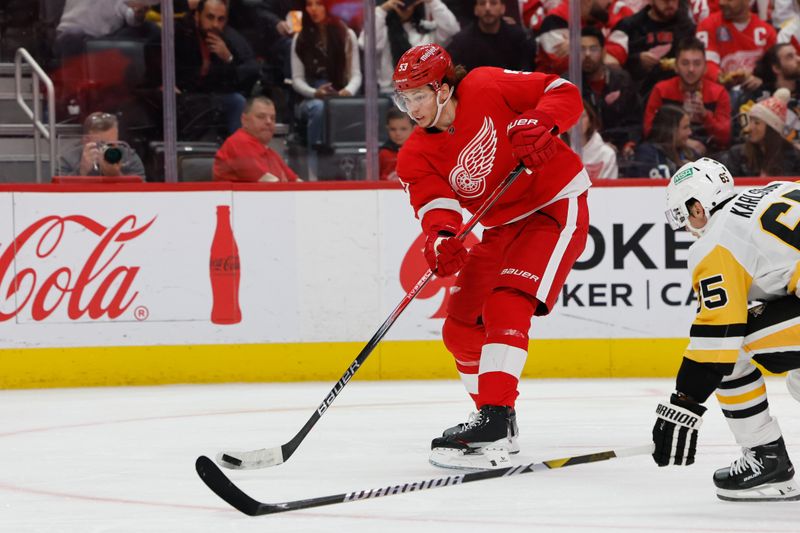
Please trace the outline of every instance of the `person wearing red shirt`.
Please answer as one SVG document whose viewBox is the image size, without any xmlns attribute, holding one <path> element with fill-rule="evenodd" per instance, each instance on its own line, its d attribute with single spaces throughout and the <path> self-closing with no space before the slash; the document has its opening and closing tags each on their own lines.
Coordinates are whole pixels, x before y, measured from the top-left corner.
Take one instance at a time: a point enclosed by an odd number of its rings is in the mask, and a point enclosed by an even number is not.
<svg viewBox="0 0 800 533">
<path fill-rule="evenodd" d="M 409 116 L 396 108 L 392 108 L 387 112 L 386 121 L 386 128 L 389 139 L 380 147 L 379 154 L 379 180 L 397 180 L 396 167 L 398 154 L 403 145 L 413 130 L 414 125 Z"/>
<path fill-rule="evenodd" d="M 706 45 L 706 57 L 708 61 L 707 77 L 728 87 L 740 85 L 744 91 L 752 91 L 760 86 L 761 80 L 753 75 L 753 69 L 766 50 L 770 48 L 776 43 L 777 35 L 774 29 L 750 11 L 748 0 L 719 0 L 720 11 L 710 15 L 699 23 L 697 29 L 697 37 Z"/>
<path fill-rule="evenodd" d="M 569 4 L 568 0 L 563 0 L 556 7 L 549 11 L 541 24 L 539 34 L 536 38 L 538 46 L 536 62 L 536 71 L 560 74 L 566 74 L 569 67 Z M 622 11 L 612 18 L 610 11 L 612 0 L 581 0 L 581 27 L 593 26 L 602 30 L 604 34 L 610 31 L 624 16 Z M 610 47 L 604 59 L 608 64 L 625 64 L 625 59 L 622 47 Z"/>
<path fill-rule="evenodd" d="M 527 357 L 528 339 L 532 316 L 543 316 L 552 311 L 567 275 L 584 248 L 588 232 L 587 190 L 591 183 L 579 157 L 557 137 L 577 123 L 583 108 L 580 92 L 573 84 L 553 74 L 507 71 L 492 67 L 479 67 L 467 73 L 461 65 L 456 68 L 447 52 L 436 44 L 413 47 L 399 59 L 393 78 L 396 104 L 418 124 L 400 152 L 396 170 L 426 237 L 424 256 L 432 271 L 440 277 L 458 274 L 450 297 L 442 330 L 444 344 L 453 355 L 461 379 L 479 412 L 468 421 L 448 429 L 432 442 L 431 463 L 442 467 L 487 468 L 509 466 L 508 454 L 518 452 L 515 406 L 518 382 Z M 527 168 L 480 221 L 485 228 L 480 241 L 468 251 L 457 237 L 462 225 L 462 209 L 473 214 L 520 163 Z"/>
<path fill-rule="evenodd" d="M 731 137 L 731 106 L 729 94 L 722 85 L 704 77 L 706 70 L 705 48 L 702 42 L 695 37 L 679 42 L 676 63 L 677 76 L 657 83 L 651 93 L 645 110 L 644 121 L 644 131 L 647 136 L 650 132 L 655 114 L 664 104 L 672 104 L 683 108 L 690 116 L 693 133 L 690 142 L 696 143 L 691 147 L 698 153 L 705 154 L 710 143 L 717 150 L 728 148 Z"/>
<path fill-rule="evenodd" d="M 213 180 L 218 181 L 261 182 L 295 182 L 300 180 L 293 170 L 289 168 L 277 153 L 268 146 L 274 135 L 276 115 L 275 104 L 268 98 L 260 96 L 248 99 L 241 117 L 242 127 L 227 139 L 216 154 L 213 169 Z"/>
</svg>

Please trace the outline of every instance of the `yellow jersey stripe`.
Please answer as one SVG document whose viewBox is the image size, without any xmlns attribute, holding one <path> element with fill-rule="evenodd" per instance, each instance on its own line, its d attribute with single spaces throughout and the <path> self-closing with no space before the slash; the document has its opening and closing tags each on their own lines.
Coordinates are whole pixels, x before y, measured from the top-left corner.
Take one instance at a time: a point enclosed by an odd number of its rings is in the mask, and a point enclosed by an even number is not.
<svg viewBox="0 0 800 533">
<path fill-rule="evenodd" d="M 763 338 L 754 341 L 745 345 L 744 349 L 748 351 L 754 351 L 772 348 L 782 348 L 796 346 L 800 345 L 800 325 L 795 325 L 776 332 Z"/>
<path fill-rule="evenodd" d="M 684 355 L 685 358 L 701 363 L 735 363 L 738 358 L 739 350 L 695 350 L 687 349 Z"/>
<path fill-rule="evenodd" d="M 717 392 L 716 395 L 719 403 L 728 405 L 745 403 L 758 397 L 766 394 L 766 385 L 762 384 L 761 386 L 754 390 L 741 394 L 733 396 L 724 396 Z"/>
</svg>

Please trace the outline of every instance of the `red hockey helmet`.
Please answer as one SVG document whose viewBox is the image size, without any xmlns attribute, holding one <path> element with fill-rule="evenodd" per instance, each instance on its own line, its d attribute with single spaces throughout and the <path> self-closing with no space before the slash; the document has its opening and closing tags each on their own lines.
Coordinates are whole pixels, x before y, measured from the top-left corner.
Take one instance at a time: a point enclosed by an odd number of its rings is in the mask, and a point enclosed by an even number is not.
<svg viewBox="0 0 800 533">
<path fill-rule="evenodd" d="M 445 76 L 454 74 L 454 69 L 451 57 L 439 44 L 426 44 L 412 47 L 401 56 L 394 71 L 393 80 L 396 92 L 429 85 L 435 90 L 439 89 Z"/>
</svg>

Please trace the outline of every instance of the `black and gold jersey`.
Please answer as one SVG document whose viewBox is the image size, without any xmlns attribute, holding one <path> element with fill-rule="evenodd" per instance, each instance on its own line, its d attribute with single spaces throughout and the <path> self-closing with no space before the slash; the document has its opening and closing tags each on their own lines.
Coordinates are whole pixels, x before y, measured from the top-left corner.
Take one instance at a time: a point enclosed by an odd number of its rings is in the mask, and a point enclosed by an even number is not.
<svg viewBox="0 0 800 533">
<path fill-rule="evenodd" d="M 750 188 L 740 193 L 725 204 L 711 218 L 705 233 L 689 250 L 689 262 L 694 290 L 698 298 L 698 311 L 690 332 L 690 342 L 684 357 L 697 362 L 731 364 L 736 362 L 745 337 L 749 302 L 757 300 L 770 301 L 795 292 L 800 276 L 800 182 L 773 182 L 764 187 Z"/>
</svg>

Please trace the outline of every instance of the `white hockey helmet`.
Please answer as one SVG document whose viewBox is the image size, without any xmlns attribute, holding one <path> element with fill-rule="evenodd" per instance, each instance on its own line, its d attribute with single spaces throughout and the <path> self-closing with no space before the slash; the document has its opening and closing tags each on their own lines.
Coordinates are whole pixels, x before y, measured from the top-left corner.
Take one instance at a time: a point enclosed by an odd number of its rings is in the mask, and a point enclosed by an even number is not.
<svg viewBox="0 0 800 533">
<path fill-rule="evenodd" d="M 676 230 L 688 225 L 689 213 L 686 202 L 693 199 L 699 201 L 707 213 L 727 199 L 735 196 L 733 178 L 727 168 L 721 162 L 705 157 L 693 162 L 684 164 L 672 177 L 667 187 L 666 204 L 666 217 L 672 229 Z M 687 228 L 697 234 L 702 234 L 703 230 L 695 228 Z"/>
</svg>

